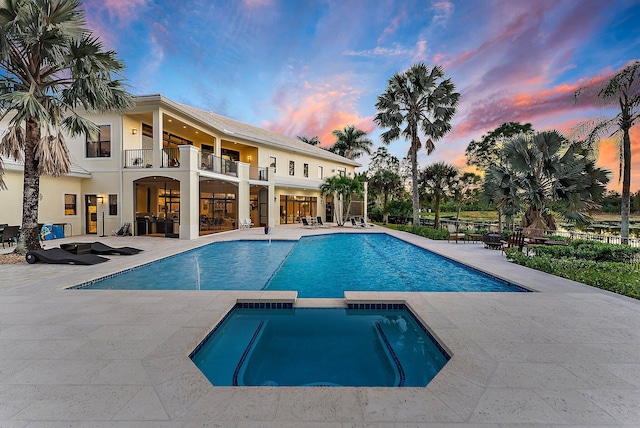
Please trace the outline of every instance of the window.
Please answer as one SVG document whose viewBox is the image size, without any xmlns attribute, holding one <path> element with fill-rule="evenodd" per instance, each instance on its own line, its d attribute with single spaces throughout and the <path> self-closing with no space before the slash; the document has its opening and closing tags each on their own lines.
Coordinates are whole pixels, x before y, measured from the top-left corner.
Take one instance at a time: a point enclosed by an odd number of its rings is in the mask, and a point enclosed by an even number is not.
<svg viewBox="0 0 640 428">
<path fill-rule="evenodd" d="M 308 177 L 309 175 L 309 165 L 308 163 L 304 163 L 303 166 L 303 171 L 304 177 Z"/>
<path fill-rule="evenodd" d="M 274 169 L 273 170 L 274 174 L 276 173 L 276 157 L 270 156 L 270 162 L 269 167 Z"/>
<path fill-rule="evenodd" d="M 77 215 L 77 195 L 73 194 L 65 194 L 64 199 L 64 206 L 65 204 L 64 213 L 66 215 Z"/>
<path fill-rule="evenodd" d="M 98 133 L 95 140 L 92 140 L 88 135 L 86 141 L 86 158 L 111 157 L 111 138 L 110 125 L 100 125 Z"/>
<path fill-rule="evenodd" d="M 295 174 L 295 161 L 290 160 L 289 163 L 289 174 L 290 176 L 294 176 Z"/>
<path fill-rule="evenodd" d="M 113 194 L 110 194 L 109 196 L 108 194 L 109 214 L 111 216 L 115 216 L 118 214 L 117 209 L 117 195 Z"/>
<path fill-rule="evenodd" d="M 324 166 L 318 166 L 318 179 L 321 180 L 324 178 L 323 167 Z"/>
<path fill-rule="evenodd" d="M 337 167 L 338 175 L 343 177 L 346 176 L 346 167 Z"/>
</svg>

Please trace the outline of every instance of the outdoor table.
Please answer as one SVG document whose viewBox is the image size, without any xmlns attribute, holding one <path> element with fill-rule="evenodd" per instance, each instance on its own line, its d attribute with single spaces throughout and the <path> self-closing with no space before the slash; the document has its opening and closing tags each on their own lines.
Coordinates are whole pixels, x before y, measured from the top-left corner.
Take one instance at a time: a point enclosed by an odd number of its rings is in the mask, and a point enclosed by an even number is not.
<svg viewBox="0 0 640 428">
<path fill-rule="evenodd" d="M 498 233 L 488 233 L 483 236 L 483 241 L 485 248 L 494 249 L 496 250 L 501 248 L 502 246 L 503 235 Z"/>
<path fill-rule="evenodd" d="M 481 234 L 471 233 L 466 235 L 467 241 L 471 241 L 473 243 L 484 240 L 483 239 L 483 235 Z"/>
</svg>

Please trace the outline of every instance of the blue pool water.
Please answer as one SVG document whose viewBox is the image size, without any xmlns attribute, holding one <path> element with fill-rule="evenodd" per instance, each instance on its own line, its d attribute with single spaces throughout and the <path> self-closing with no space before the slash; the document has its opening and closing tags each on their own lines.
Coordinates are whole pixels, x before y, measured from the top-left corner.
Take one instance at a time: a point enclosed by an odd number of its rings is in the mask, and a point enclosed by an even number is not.
<svg viewBox="0 0 640 428">
<path fill-rule="evenodd" d="M 405 310 L 305 309 L 284 310 L 234 309 L 214 331 L 211 335 L 191 356 L 192 360 L 213 385 L 220 386 L 396 386 L 425 386 L 447 362 L 448 357 L 409 312 Z"/>
<path fill-rule="evenodd" d="M 316 297 L 341 298 L 345 291 L 431 291 L 516 292 L 525 290 L 385 234 L 332 234 L 318 236 L 304 237 L 297 243 L 290 241 L 236 241 L 215 243 L 181 254 L 93 283 L 85 288 L 114 289 L 157 289 L 276 290 L 298 290 L 298 297 Z"/>
</svg>

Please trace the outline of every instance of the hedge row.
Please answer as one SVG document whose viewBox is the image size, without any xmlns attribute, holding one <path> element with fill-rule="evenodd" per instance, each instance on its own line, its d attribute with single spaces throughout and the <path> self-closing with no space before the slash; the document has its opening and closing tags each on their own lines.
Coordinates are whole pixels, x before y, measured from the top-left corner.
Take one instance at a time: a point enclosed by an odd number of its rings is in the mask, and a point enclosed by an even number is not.
<svg viewBox="0 0 640 428">
<path fill-rule="evenodd" d="M 530 248 L 538 255 L 547 255 L 552 257 L 573 258 L 596 261 L 597 262 L 610 262 L 637 263 L 640 256 L 640 248 L 631 247 L 625 245 L 607 244 L 594 241 L 580 240 L 571 241 L 568 246 L 558 246 L 540 245 Z"/>
<path fill-rule="evenodd" d="M 514 248 L 507 250 L 507 258 L 515 263 L 534 269 L 545 272 L 633 298 L 640 299 L 640 271 L 631 264 L 619 262 L 590 260 L 573 257 L 558 257 L 558 253 L 552 254 L 555 250 L 542 254 L 541 247 L 535 247 L 536 255 L 528 256 Z M 597 252 L 590 252 L 591 256 L 598 257 Z M 545 246 L 545 250 L 553 247 Z"/>
</svg>

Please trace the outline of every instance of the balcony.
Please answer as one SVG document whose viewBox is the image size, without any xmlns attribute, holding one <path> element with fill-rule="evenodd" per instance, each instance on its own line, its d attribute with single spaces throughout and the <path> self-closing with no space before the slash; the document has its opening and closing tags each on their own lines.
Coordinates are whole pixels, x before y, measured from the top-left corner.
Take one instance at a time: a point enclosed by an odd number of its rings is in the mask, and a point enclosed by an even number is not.
<svg viewBox="0 0 640 428">
<path fill-rule="evenodd" d="M 132 150 L 125 150 L 125 155 L 124 168 L 151 168 L 153 165 L 153 149 L 134 149 Z"/>
<path fill-rule="evenodd" d="M 206 171 L 226 175 L 237 177 L 237 167 L 235 162 L 225 159 L 219 157 L 212 154 L 206 153 L 200 153 L 200 169 Z"/>
<path fill-rule="evenodd" d="M 249 174 L 249 178 L 252 180 L 268 181 L 269 177 L 269 168 L 265 167 L 250 166 Z"/>
</svg>

